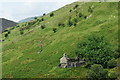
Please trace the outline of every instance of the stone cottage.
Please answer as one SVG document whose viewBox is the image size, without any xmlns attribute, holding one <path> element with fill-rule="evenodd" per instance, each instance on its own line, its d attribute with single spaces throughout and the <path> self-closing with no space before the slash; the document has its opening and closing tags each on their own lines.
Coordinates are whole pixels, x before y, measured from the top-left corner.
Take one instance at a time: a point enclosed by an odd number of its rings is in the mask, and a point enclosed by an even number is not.
<svg viewBox="0 0 120 80">
<path fill-rule="evenodd" d="M 68 58 L 66 54 L 65 53 L 61 59 L 60 57 L 60 65 L 59 63 L 58 67 L 63 68 L 67 68 L 78 67 L 84 64 L 86 62 L 82 60 L 79 60 L 79 58 L 73 59 Z"/>
</svg>

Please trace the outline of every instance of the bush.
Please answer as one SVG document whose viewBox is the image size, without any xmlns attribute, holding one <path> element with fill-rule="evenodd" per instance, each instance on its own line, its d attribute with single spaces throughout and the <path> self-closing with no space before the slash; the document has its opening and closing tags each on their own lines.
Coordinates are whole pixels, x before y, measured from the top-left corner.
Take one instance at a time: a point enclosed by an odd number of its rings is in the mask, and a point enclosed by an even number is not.
<svg viewBox="0 0 120 80">
<path fill-rule="evenodd" d="M 45 27 L 45 25 L 41 25 L 41 29 L 44 29 Z"/>
<path fill-rule="evenodd" d="M 89 7 L 88 12 L 92 13 L 93 11 L 91 7 Z"/>
<path fill-rule="evenodd" d="M 71 8 L 69 11 L 70 12 L 72 12 Z"/>
<path fill-rule="evenodd" d="M 108 77 L 108 71 L 103 68 L 102 65 L 98 64 L 93 64 L 95 65 L 92 65 L 89 71 L 88 70 L 88 74 L 87 77 L 90 78 L 97 80 L 99 79 L 103 79 Z"/>
<path fill-rule="evenodd" d="M 78 8 L 79 5 L 76 5 L 72 8 L 74 9 Z"/>
<path fill-rule="evenodd" d="M 8 30 L 4 30 L 3 32 L 8 32 Z"/>
<path fill-rule="evenodd" d="M 108 68 L 113 68 L 117 66 L 117 62 L 114 58 L 110 60 L 109 60 L 107 64 L 108 66 Z"/>
<path fill-rule="evenodd" d="M 43 16 L 47 15 L 45 14 L 44 12 Z"/>
<path fill-rule="evenodd" d="M 81 13 L 79 13 L 79 17 L 82 17 L 84 15 Z"/>
<path fill-rule="evenodd" d="M 73 25 L 72 21 L 69 20 L 68 22 L 68 26 L 71 27 Z"/>
<path fill-rule="evenodd" d="M 117 75 L 118 76 L 116 72 L 110 72 L 109 78 L 111 79 L 115 79 L 113 80 L 117 79 Z"/>
<path fill-rule="evenodd" d="M 23 35 L 24 33 L 24 31 L 20 31 L 20 34 Z"/>
<path fill-rule="evenodd" d="M 74 27 L 75 26 L 78 24 L 74 23 Z"/>
<path fill-rule="evenodd" d="M 51 12 L 50 17 L 53 17 L 54 15 L 54 13 L 52 13 Z"/>
<path fill-rule="evenodd" d="M 107 40 L 106 40 L 104 36 L 100 36 L 96 34 L 93 34 L 89 36 L 88 37 L 87 39 L 82 41 L 79 43 L 78 44 L 76 49 L 75 52 L 78 57 L 84 58 L 88 61 L 97 64 L 95 63 L 100 64 L 104 67 L 107 68 L 108 61 L 112 59 L 113 57 L 114 59 L 113 52 L 114 54 L 114 50 L 112 50 L 110 43 L 109 44 Z"/>
<path fill-rule="evenodd" d="M 21 26 L 17 25 L 16 28 Z"/>
<path fill-rule="evenodd" d="M 57 32 L 57 28 L 53 28 L 53 31 L 54 33 Z"/>
<path fill-rule="evenodd" d="M 37 19 L 37 17 L 34 17 L 34 19 Z"/>
<path fill-rule="evenodd" d="M 74 22 L 77 23 L 78 22 L 77 18 L 74 18 Z"/>
<path fill-rule="evenodd" d="M 10 34 L 11 33 L 9 29 L 8 34 Z"/>
<path fill-rule="evenodd" d="M 41 21 L 44 21 L 44 18 L 42 18 Z"/>
<path fill-rule="evenodd" d="M 58 26 L 61 27 L 59 26 L 65 27 L 65 24 L 63 23 L 59 23 Z"/>
<path fill-rule="evenodd" d="M 5 37 L 8 37 L 8 33 L 7 34 L 6 32 Z"/>
<path fill-rule="evenodd" d="M 87 19 L 87 16 L 84 16 L 84 19 Z"/>
</svg>

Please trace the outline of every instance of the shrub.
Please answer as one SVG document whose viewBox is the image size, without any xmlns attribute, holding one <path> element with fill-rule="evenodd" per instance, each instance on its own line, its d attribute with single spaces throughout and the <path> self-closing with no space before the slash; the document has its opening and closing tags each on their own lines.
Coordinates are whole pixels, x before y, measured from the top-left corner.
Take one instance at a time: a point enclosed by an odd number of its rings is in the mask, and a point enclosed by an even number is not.
<svg viewBox="0 0 120 80">
<path fill-rule="evenodd" d="M 20 34 L 23 35 L 24 33 L 24 31 L 20 31 Z"/>
<path fill-rule="evenodd" d="M 8 32 L 8 30 L 4 30 L 3 32 Z"/>
<path fill-rule="evenodd" d="M 78 8 L 79 5 L 76 5 L 72 8 L 74 9 Z"/>
<path fill-rule="evenodd" d="M 10 34 L 11 33 L 9 29 L 8 34 Z"/>
<path fill-rule="evenodd" d="M 21 26 L 17 25 L 16 28 Z"/>
<path fill-rule="evenodd" d="M 54 13 L 52 13 L 51 12 L 50 17 L 53 17 L 54 15 Z"/>
<path fill-rule="evenodd" d="M 87 16 L 84 16 L 84 19 L 87 19 Z"/>
<path fill-rule="evenodd" d="M 59 26 L 65 27 L 65 24 L 63 23 L 59 23 L 58 26 L 61 27 Z"/>
<path fill-rule="evenodd" d="M 8 33 L 7 34 L 6 32 L 5 37 L 8 37 Z"/>
<path fill-rule="evenodd" d="M 47 15 L 45 14 L 44 12 L 43 16 Z"/>
<path fill-rule="evenodd" d="M 81 13 L 79 13 L 79 17 L 82 17 L 84 15 Z"/>
<path fill-rule="evenodd" d="M 53 28 L 53 31 L 54 33 L 57 32 L 57 28 Z"/>
<path fill-rule="evenodd" d="M 77 18 L 74 18 L 74 22 L 77 23 L 78 22 Z"/>
<path fill-rule="evenodd" d="M 115 79 L 113 80 L 117 79 L 117 75 L 118 76 L 116 72 L 110 72 L 109 78 L 111 79 Z"/>
<path fill-rule="evenodd" d="M 45 25 L 41 25 L 41 29 L 44 29 L 45 27 Z"/>
<path fill-rule="evenodd" d="M 72 12 L 71 8 L 69 11 L 70 12 Z"/>
<path fill-rule="evenodd" d="M 75 26 L 78 24 L 74 23 L 74 27 Z"/>
<path fill-rule="evenodd" d="M 73 25 L 72 21 L 69 20 L 68 22 L 68 26 L 71 27 Z"/>
<path fill-rule="evenodd" d="M 110 42 L 109 44 L 108 42 L 105 38 L 104 36 L 100 36 L 96 34 L 93 34 L 89 36 L 88 37 L 87 39 L 82 41 L 79 43 L 78 44 L 76 49 L 75 52 L 78 57 L 84 58 L 88 61 L 94 63 L 100 64 L 104 67 L 107 68 L 108 61 L 112 59 L 114 56 L 113 57 L 114 50 L 112 50 Z"/>
<path fill-rule="evenodd" d="M 117 63 L 117 62 L 114 58 L 110 60 L 109 60 L 107 64 L 108 68 L 112 68 L 116 67 Z"/>
<path fill-rule="evenodd" d="M 93 64 L 95 65 L 92 65 L 89 71 L 88 70 L 88 74 L 87 77 L 90 78 L 97 80 L 99 79 L 103 79 L 108 77 L 108 71 L 103 68 L 102 65 L 98 64 Z"/>
<path fill-rule="evenodd" d="M 41 21 L 44 21 L 44 18 L 42 18 Z"/>
<path fill-rule="evenodd" d="M 34 17 L 34 19 L 37 19 L 37 17 Z"/>
<path fill-rule="evenodd" d="M 91 7 L 89 7 L 88 12 L 92 13 L 93 11 Z"/>
</svg>

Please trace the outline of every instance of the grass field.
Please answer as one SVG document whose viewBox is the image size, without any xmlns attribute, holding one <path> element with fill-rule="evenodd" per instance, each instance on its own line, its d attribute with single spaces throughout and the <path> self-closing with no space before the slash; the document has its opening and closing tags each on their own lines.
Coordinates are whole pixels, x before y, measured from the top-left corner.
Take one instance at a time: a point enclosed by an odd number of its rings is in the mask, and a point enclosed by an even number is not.
<svg viewBox="0 0 120 80">
<path fill-rule="evenodd" d="M 118 8 L 118 3 L 116 2 L 101 2 L 103 3 L 95 2 L 90 2 L 84 3 L 78 2 L 74 2 L 74 3 L 67 5 L 63 7 L 46 15 L 32 21 L 18 24 L 19 27 L 15 26 L 13 30 L 10 30 L 10 28 L 7 29 L 11 31 L 7 38 L 3 36 L 8 32 L 6 32 L 2 33 L 3 39 L 4 39 L 2 51 L 3 51 L 2 58 L 3 78 L 55 78 L 85 78 L 87 74 L 88 69 L 83 66 L 75 68 L 57 68 L 55 67 L 59 64 L 59 60 L 65 52 L 69 57 L 73 58 L 76 57 L 75 52 L 75 50 L 77 43 L 84 40 L 86 35 L 87 36 L 92 33 L 96 33 L 99 35 L 104 35 L 112 45 L 113 50 L 118 48 L 118 11 L 117 6 Z M 74 17 L 78 20 L 75 27 L 73 24 L 70 28 L 68 24 L 69 18 L 74 22 Z M 39 44 L 40 46 L 39 41 L 42 40 L 43 44 L 43 49 L 42 53 L 39 54 L 40 49 Z M 79 17 L 79 13 L 81 13 L 85 16 L 87 16 L 87 18 L 81 18 Z M 91 7 L 93 11 L 92 13 L 88 12 L 89 7 Z M 41 25 L 45 25 L 45 28 L 43 29 L 40 28 Z M 20 32 L 21 28 L 24 32 L 21 36 Z M 53 29 L 54 28 L 58 29 L 57 30 L 54 34 Z M 58 24 L 63 24 L 66 26 L 58 26 Z M 54 13 L 54 16 L 50 17 L 51 13 Z M 74 9 L 75 5 L 79 5 L 78 7 Z M 40 21 L 43 17 L 45 21 Z M 35 24 L 28 24 L 30 23 L 34 22 L 33 23 Z"/>
</svg>

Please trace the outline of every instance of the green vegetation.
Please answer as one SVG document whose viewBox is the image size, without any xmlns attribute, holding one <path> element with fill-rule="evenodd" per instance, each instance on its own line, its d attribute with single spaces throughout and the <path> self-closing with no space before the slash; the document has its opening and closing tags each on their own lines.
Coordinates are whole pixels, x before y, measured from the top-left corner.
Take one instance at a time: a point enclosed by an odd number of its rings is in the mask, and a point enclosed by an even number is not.
<svg viewBox="0 0 120 80">
<path fill-rule="evenodd" d="M 51 12 L 50 17 L 53 17 L 54 15 L 54 13 L 52 13 Z"/>
<path fill-rule="evenodd" d="M 6 40 L 1 44 L 3 44 L 2 65 L 3 71 L 3 75 L 2 73 L 3 78 L 85 78 L 89 77 L 98 78 L 98 76 L 101 78 L 107 78 L 105 77 L 112 78 L 116 78 L 117 74 L 113 74 L 118 71 L 116 66 L 111 64 L 112 62 L 116 64 L 117 59 L 118 60 L 120 61 L 119 57 L 120 57 L 119 51 L 118 48 L 118 12 L 117 7 L 118 9 L 118 2 L 96 3 L 93 2 L 89 3 L 74 2 L 74 3 L 65 6 L 57 10 L 45 15 L 41 17 L 28 22 L 21 23 L 14 27 L 14 29 L 10 30 L 12 28 L 10 28 L 6 29 L 6 31 L 2 33 L 3 40 Z M 80 67 L 74 68 L 59 68 L 55 67 L 59 64 L 59 59 L 61 58 L 64 53 L 65 53 L 71 58 L 78 56 L 83 59 L 86 60 L 84 65 Z M 39 54 L 40 48 L 40 41 L 41 39 L 43 44 L 42 48 L 42 52 L 40 53 Z M 9 37 L 5 37 L 9 30 L 11 31 L 10 32 Z M 92 12 L 87 10 L 90 8 L 94 11 Z M 93 75 L 98 71 L 98 75 Z M 43 17 L 44 21 L 40 21 Z M 45 24 L 45 28 L 40 26 L 44 26 Z M 21 32 L 25 33 L 21 35 Z M 103 76 L 99 75 L 100 74 L 104 75 Z"/>
<path fill-rule="evenodd" d="M 91 61 L 89 62 L 100 64 L 106 68 L 107 68 L 107 65 L 108 61 L 112 61 L 110 60 L 114 58 L 113 54 L 115 53 L 112 49 L 109 44 L 111 44 L 107 42 L 109 41 L 105 39 L 104 36 L 99 36 L 99 34 L 95 33 L 96 34 L 91 34 L 88 38 L 87 40 L 81 41 L 78 45 L 76 51 L 76 55 L 77 53 L 78 57 L 87 59 L 85 60 L 87 61 Z"/>
<path fill-rule="evenodd" d="M 88 72 L 88 78 L 99 79 L 103 79 L 108 78 L 108 74 L 107 76 L 108 71 L 106 70 L 104 70 L 104 69 L 101 65 L 97 64 L 93 64 L 95 65 L 92 65 L 90 70 Z"/>
</svg>

